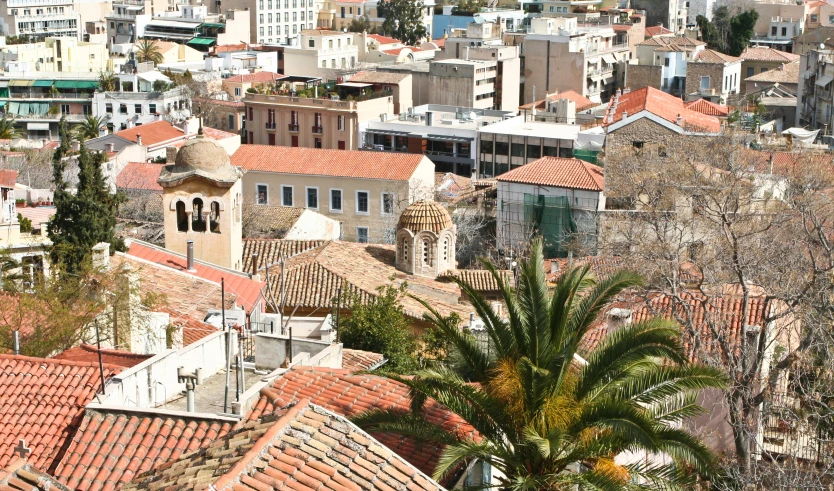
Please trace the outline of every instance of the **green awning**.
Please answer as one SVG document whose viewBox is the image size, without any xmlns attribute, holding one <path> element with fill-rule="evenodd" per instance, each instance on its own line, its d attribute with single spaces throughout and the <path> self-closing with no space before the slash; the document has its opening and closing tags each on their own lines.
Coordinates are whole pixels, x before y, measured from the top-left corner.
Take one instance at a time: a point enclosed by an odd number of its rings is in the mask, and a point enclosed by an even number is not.
<svg viewBox="0 0 834 491">
<path fill-rule="evenodd" d="M 97 81 L 78 81 L 76 87 L 76 88 L 81 89 L 95 89 L 99 86 L 99 82 Z"/>
<path fill-rule="evenodd" d="M 18 87 L 28 87 L 33 85 L 35 81 L 29 80 L 14 80 L 10 81 L 9 86 Z"/>
<path fill-rule="evenodd" d="M 215 38 L 195 37 L 188 41 L 186 44 L 202 45 L 209 46 L 215 44 L 217 40 Z"/>
<path fill-rule="evenodd" d="M 7 102 L 8 101 L 0 101 L 0 107 L 2 107 L 6 106 Z"/>
<path fill-rule="evenodd" d="M 221 23 L 205 23 L 201 24 L 201 27 L 220 28 L 224 28 L 225 26 L 225 24 Z"/>
<path fill-rule="evenodd" d="M 53 80 L 36 80 L 32 86 L 35 87 L 52 87 L 52 86 L 54 82 Z"/>
<path fill-rule="evenodd" d="M 71 89 L 76 88 L 78 81 L 62 80 L 60 81 L 56 81 L 54 85 L 55 88 L 62 89 Z"/>
</svg>

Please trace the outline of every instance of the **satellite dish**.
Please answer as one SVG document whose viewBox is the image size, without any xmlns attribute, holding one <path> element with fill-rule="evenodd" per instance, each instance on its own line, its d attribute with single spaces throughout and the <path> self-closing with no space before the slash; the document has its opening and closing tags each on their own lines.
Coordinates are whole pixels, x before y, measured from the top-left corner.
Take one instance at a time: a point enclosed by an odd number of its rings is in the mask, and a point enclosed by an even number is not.
<svg viewBox="0 0 834 491">
<path fill-rule="evenodd" d="M 820 51 L 825 49 L 825 45 L 826 44 L 822 43 L 819 46 Z"/>
</svg>

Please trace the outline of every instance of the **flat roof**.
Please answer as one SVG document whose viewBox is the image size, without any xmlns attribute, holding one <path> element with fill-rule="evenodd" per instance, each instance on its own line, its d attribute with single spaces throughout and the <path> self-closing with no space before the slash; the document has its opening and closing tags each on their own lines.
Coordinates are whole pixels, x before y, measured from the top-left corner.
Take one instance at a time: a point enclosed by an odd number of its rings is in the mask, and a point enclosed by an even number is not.
<svg viewBox="0 0 834 491">
<path fill-rule="evenodd" d="M 362 88 L 370 87 L 374 84 L 367 83 L 349 82 L 345 82 L 337 84 L 337 86 L 347 87 Z"/>
<path fill-rule="evenodd" d="M 514 119 L 510 119 L 480 128 L 479 132 L 486 133 L 503 134 L 517 136 L 525 136 L 569 140 L 575 140 L 581 130 L 581 126 L 577 125 L 531 121 L 526 122 Z"/>
<path fill-rule="evenodd" d="M 398 65 L 382 66 L 378 67 L 376 71 L 396 71 L 415 72 L 419 72 L 428 73 L 430 68 L 430 62 L 414 62 L 412 63 L 406 63 Z"/>
</svg>

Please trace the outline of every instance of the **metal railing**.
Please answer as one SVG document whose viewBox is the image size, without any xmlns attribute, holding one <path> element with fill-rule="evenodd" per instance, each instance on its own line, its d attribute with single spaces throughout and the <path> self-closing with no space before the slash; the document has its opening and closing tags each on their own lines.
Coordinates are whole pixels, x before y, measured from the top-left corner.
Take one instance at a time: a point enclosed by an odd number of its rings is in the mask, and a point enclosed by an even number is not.
<svg viewBox="0 0 834 491">
<path fill-rule="evenodd" d="M 762 445 L 761 453 L 775 458 L 791 458 L 815 464 L 831 464 L 834 460 L 834 435 L 826 434 L 824 425 L 814 421 L 806 415 L 798 398 L 782 393 L 776 393 L 765 408 L 765 413 L 762 419 L 761 438 Z"/>
<path fill-rule="evenodd" d="M 269 130 L 273 130 L 276 129 L 276 125 L 275 121 L 267 121 L 265 124 L 265 128 Z"/>
<path fill-rule="evenodd" d="M 319 134 L 319 135 L 323 133 L 323 127 L 321 126 L 312 126 L 312 133 L 315 134 Z"/>
<path fill-rule="evenodd" d="M 298 132 L 299 130 L 299 125 L 297 124 L 288 124 L 288 130 L 291 132 Z"/>
</svg>

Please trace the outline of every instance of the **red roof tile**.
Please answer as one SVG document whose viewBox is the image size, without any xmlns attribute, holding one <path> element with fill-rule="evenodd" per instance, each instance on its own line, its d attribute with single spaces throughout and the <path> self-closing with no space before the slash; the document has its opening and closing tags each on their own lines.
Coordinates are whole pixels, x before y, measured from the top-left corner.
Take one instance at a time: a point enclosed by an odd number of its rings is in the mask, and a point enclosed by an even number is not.
<svg viewBox="0 0 834 491">
<path fill-rule="evenodd" d="M 167 307 L 162 307 L 154 309 L 169 314 L 169 321 L 170 325 L 178 327 L 182 330 L 182 346 L 188 346 L 212 334 L 219 332 L 218 328 L 210 324 L 206 323 Z"/>
<path fill-rule="evenodd" d="M 203 126 L 203 134 L 205 138 L 211 140 L 215 141 L 222 140 L 239 136 L 237 133 L 228 132 L 222 130 Z"/>
<path fill-rule="evenodd" d="M 0 407 L 0 466 L 8 466 L 14 457 L 13 448 L 23 438 L 32 452 L 28 457 L 28 462 L 40 469 L 50 470 L 62 456 L 67 442 L 73 436 L 83 414 L 84 408 L 95 396 L 101 385 L 98 363 L 38 358 L 10 355 L 0 355 Z M 116 374 L 122 369 L 105 364 L 104 371 L 107 378 Z"/>
<path fill-rule="evenodd" d="M 247 171 L 252 171 L 354 178 L 408 181 L 425 157 L 418 154 L 317 149 L 261 145 L 242 145 L 231 158 L 231 165 L 241 167 Z"/>
<path fill-rule="evenodd" d="M 367 351 L 344 348 L 342 351 L 342 368 L 351 372 L 370 370 L 378 367 L 384 363 L 386 358 L 381 354 Z"/>
<path fill-rule="evenodd" d="M 670 35 L 674 32 L 666 28 L 661 25 L 657 26 L 648 27 L 645 29 L 646 35 L 652 37 L 662 35 Z"/>
<path fill-rule="evenodd" d="M 715 117 L 702 114 L 685 107 L 681 99 L 651 87 L 648 87 L 633 91 L 611 99 L 606 113 L 604 127 L 621 120 L 626 111 L 630 117 L 642 111 L 646 111 L 677 125 L 677 119 L 680 114 L 684 128 L 699 132 L 706 131 L 714 133 L 720 131 L 721 126 L 719 120 Z"/>
<path fill-rule="evenodd" d="M 386 50 L 382 50 L 382 52 L 393 56 L 397 56 L 404 50 L 409 50 L 412 52 L 416 52 L 423 51 L 419 47 L 413 46 L 406 46 L 408 47 L 403 47 L 390 49 Z"/>
<path fill-rule="evenodd" d="M 542 158 L 521 166 L 497 177 L 498 182 L 510 182 L 577 189 L 596 191 L 602 192 L 604 188 L 604 173 L 602 168 L 578 159 L 572 158 L 542 157 Z"/>
<path fill-rule="evenodd" d="M 729 107 L 724 105 L 720 105 L 702 98 L 694 101 L 691 101 L 684 104 L 686 108 L 706 115 L 722 117 L 727 117 L 729 113 Z"/>
<path fill-rule="evenodd" d="M 4 187 L 13 188 L 15 185 L 18 173 L 16 170 L 0 169 L 0 187 Z"/>
<path fill-rule="evenodd" d="M 366 433 L 341 416 L 303 399 L 263 421 L 248 422 L 201 450 L 184 456 L 143 474 L 122 488 L 126 491 L 141 490 L 207 489 L 247 491 L 269 491 L 280 489 L 304 491 L 323 490 L 345 491 L 380 490 L 440 491 L 441 486 L 394 454 Z"/>
<path fill-rule="evenodd" d="M 234 76 L 224 80 L 224 82 L 237 83 L 273 83 L 286 77 L 287 76 L 272 72 L 261 71 L 259 72 Z"/>
<path fill-rule="evenodd" d="M 148 146 L 155 146 L 163 143 L 176 141 L 178 139 L 186 139 L 185 133 L 179 128 L 166 121 L 158 121 L 115 132 L 115 134 L 138 144 L 138 135 L 141 135 L 143 145 Z"/>
<path fill-rule="evenodd" d="M 252 420 L 307 398 L 312 402 L 338 414 L 351 417 L 370 409 L 396 409 L 406 411 L 410 410 L 411 395 L 408 388 L 400 383 L 379 376 L 350 374 L 348 370 L 303 367 L 291 369 L 275 380 L 271 386 L 261 390 L 261 396 L 246 418 Z M 391 434 L 373 434 L 379 441 L 422 471 L 431 475 L 443 450 L 442 446 L 417 444 L 413 439 Z M 429 422 L 440 425 L 446 431 L 455 432 L 462 437 L 477 437 L 474 428 L 460 417 L 435 401 L 429 399 L 424 406 L 424 414 Z"/>
<path fill-rule="evenodd" d="M 631 24 L 613 24 L 613 28 L 615 32 L 627 32 L 634 26 Z"/>
<path fill-rule="evenodd" d="M 97 491 L 112 490 L 130 481 L 137 475 L 150 470 L 164 463 L 171 462 L 208 445 L 227 434 L 235 424 L 233 420 L 200 414 L 169 411 L 160 413 L 149 410 L 95 406 L 86 410 L 80 426 L 56 470 L 56 476 L 77 491 Z"/>
<path fill-rule="evenodd" d="M 101 359 L 103 363 L 124 368 L 130 368 L 152 357 L 153 355 L 138 354 L 120 350 L 108 349 L 101 349 Z M 83 344 L 64 351 L 50 358 L 53 359 L 86 362 L 97 364 L 99 360 L 99 351 L 96 346 Z"/>
<path fill-rule="evenodd" d="M 129 162 L 118 175 L 116 179 L 116 185 L 118 189 L 123 189 L 153 191 L 162 192 L 162 187 L 157 183 L 161 171 L 165 166 L 165 164 L 146 163 L 138 162 Z"/>
<path fill-rule="evenodd" d="M 705 49 L 697 54 L 694 61 L 696 62 L 709 63 L 723 64 L 737 62 L 743 59 L 729 55 L 710 49 Z"/>
<path fill-rule="evenodd" d="M 740 56 L 740 59 L 754 61 L 761 61 L 785 63 L 800 60 L 800 55 L 781 51 L 769 47 L 755 46 L 748 46 Z"/>
<path fill-rule="evenodd" d="M 234 293 L 248 313 L 259 301 L 264 283 L 252 280 L 247 275 L 226 270 L 197 261 L 195 261 L 195 272 L 190 274 L 213 282 L 220 283 L 221 279 L 225 278 L 226 293 Z M 139 241 L 132 240 L 126 254 L 139 258 L 183 272 L 187 273 L 186 257 L 161 248 L 156 247 Z"/>
<path fill-rule="evenodd" d="M 30 464 L 24 459 L 16 456 L 7 467 L 0 470 L 0 490 L 5 491 L 70 491 L 70 488 L 66 486 L 52 476 L 44 473 Z"/>
<path fill-rule="evenodd" d="M 389 37 L 381 35 L 373 34 L 368 34 L 367 37 L 374 40 L 380 44 L 401 44 L 401 41 L 394 38 Z"/>
<path fill-rule="evenodd" d="M 546 100 L 550 102 L 565 99 L 575 102 L 575 110 L 578 112 L 600 105 L 596 103 L 576 92 L 571 90 L 567 90 L 559 93 L 548 95 Z M 528 103 L 519 107 L 521 109 L 531 109 L 535 103 L 537 109 L 546 109 L 546 101 L 544 99 L 533 103 Z"/>
</svg>

